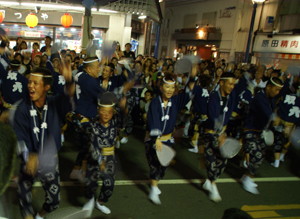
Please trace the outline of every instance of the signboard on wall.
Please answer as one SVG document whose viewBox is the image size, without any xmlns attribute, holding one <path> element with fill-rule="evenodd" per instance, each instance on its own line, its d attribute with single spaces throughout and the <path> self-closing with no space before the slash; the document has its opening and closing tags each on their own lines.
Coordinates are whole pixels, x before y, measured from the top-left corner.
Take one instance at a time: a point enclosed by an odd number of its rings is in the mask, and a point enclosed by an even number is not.
<svg viewBox="0 0 300 219">
<path fill-rule="evenodd" d="M 270 52 L 275 53 L 289 53 L 300 54 L 300 36 L 298 35 L 287 35 L 273 36 L 272 38 L 268 38 L 267 35 L 257 35 L 255 39 L 253 50 L 255 52 L 262 52 L 266 53 Z"/>
<path fill-rule="evenodd" d="M 79 40 L 68 40 L 68 49 L 73 50 L 77 51 L 75 52 L 77 53 L 81 52 L 81 41 Z"/>
<path fill-rule="evenodd" d="M 132 32 L 136 33 L 140 33 L 143 34 L 144 32 L 144 23 L 138 22 L 140 21 L 132 20 L 131 22 Z"/>
</svg>

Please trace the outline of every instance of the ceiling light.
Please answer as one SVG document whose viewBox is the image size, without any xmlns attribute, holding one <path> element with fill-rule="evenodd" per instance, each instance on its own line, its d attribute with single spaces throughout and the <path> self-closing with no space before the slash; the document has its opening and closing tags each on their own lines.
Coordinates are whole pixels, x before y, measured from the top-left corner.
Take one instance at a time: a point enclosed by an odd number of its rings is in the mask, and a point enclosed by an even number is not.
<svg viewBox="0 0 300 219">
<path fill-rule="evenodd" d="M 93 12 L 97 11 L 97 8 L 92 8 L 91 11 L 95 11 Z"/>
<path fill-rule="evenodd" d="M 74 32 L 77 30 L 75 28 L 71 28 L 71 31 Z"/>
<path fill-rule="evenodd" d="M 20 5 L 20 3 L 18 2 L 2 1 L 0 1 L 0 5 Z"/>
<path fill-rule="evenodd" d="M 64 31 L 66 29 L 62 27 L 58 29 L 61 31 Z"/>
<path fill-rule="evenodd" d="M 99 12 L 104 12 L 113 13 L 117 13 L 117 11 L 104 9 L 99 9 Z"/>
<path fill-rule="evenodd" d="M 79 7 L 67 5 L 57 4 L 48 4 L 32 3 L 28 3 L 24 2 L 26 3 L 21 3 L 22 6 L 37 6 L 51 8 L 66 9 L 81 10 L 85 10 L 85 7 Z"/>
<path fill-rule="evenodd" d="M 144 19 L 148 17 L 145 15 L 141 15 L 143 16 L 139 16 L 138 19 Z"/>
</svg>

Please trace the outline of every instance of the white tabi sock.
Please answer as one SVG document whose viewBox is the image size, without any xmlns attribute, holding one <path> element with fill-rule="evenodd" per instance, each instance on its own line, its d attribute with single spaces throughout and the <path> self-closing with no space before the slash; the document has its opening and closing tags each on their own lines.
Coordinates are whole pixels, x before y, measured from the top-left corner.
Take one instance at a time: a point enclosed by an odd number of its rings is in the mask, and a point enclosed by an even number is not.
<svg viewBox="0 0 300 219">
<path fill-rule="evenodd" d="M 281 153 L 280 156 L 279 160 L 282 162 L 284 162 L 284 160 L 285 154 Z"/>
<path fill-rule="evenodd" d="M 275 162 L 270 164 L 276 168 L 278 168 L 280 163 L 280 160 L 275 160 Z"/>
<path fill-rule="evenodd" d="M 39 214 L 38 212 L 35 218 L 36 219 L 43 219 Z"/>
<path fill-rule="evenodd" d="M 151 186 L 151 188 L 150 192 L 148 196 L 151 201 L 155 204 L 157 205 L 161 205 L 161 202 L 159 198 L 160 190 L 157 188 L 159 187 Z"/>
</svg>

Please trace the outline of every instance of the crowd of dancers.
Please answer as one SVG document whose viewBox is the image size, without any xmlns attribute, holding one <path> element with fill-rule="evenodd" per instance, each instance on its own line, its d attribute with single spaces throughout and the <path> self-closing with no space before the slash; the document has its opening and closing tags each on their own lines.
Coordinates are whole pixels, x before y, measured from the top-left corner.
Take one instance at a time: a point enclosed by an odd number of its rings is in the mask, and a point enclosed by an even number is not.
<svg viewBox="0 0 300 219">
<path fill-rule="evenodd" d="M 89 217 L 95 207 L 106 215 L 112 211 L 105 205 L 113 193 L 116 167 L 115 149 L 130 141 L 128 137 L 131 133 L 134 125 L 144 125 L 145 133 L 145 151 L 150 171 L 150 185 L 149 198 L 154 204 L 161 205 L 159 183 L 166 173 L 167 165 L 163 165 L 157 154 L 165 147 L 172 147 L 175 142 L 173 133 L 179 126 L 184 125 L 183 136 L 189 137 L 191 145 L 190 152 L 198 153 L 199 145 L 203 143 L 207 176 L 202 188 L 208 191 L 209 199 L 215 202 L 222 201 L 216 183 L 226 167 L 228 159 L 237 154 L 231 152 L 237 150 L 244 154 L 240 165 L 246 170 L 240 181 L 244 189 L 253 194 L 259 194 L 258 186 L 253 180 L 265 157 L 266 145 L 274 145 L 274 167 L 278 168 L 291 144 L 290 138 L 300 121 L 299 72 L 277 69 L 273 66 L 267 69 L 264 65 L 252 65 L 245 63 L 227 63 L 223 60 L 199 60 L 194 57 L 185 56 L 179 51 L 176 57 L 158 60 L 154 57 L 139 55 L 135 57 L 128 42 L 125 46 L 125 51 L 121 51 L 119 43 L 114 43 L 115 51 L 111 54 L 103 54 L 101 60 L 89 51 L 82 51 L 79 55 L 74 51 L 55 51 L 51 45 L 51 37 L 46 37 L 46 46 L 40 50 L 38 42 L 34 44 L 34 50 L 27 49 L 26 42 L 18 39 L 19 44 L 13 51 L 9 49 L 9 40 L 1 35 L 2 41 L 0 47 L 1 111 L 1 120 L 13 126 L 18 140 L 17 151 L 21 161 L 20 171 L 17 180 L 21 214 L 26 219 L 34 218 L 39 219 L 58 208 L 60 200 L 60 184 L 58 154 L 64 139 L 63 132 L 70 128 L 79 150 L 70 178 L 78 180 L 85 184 L 85 195 L 87 202 L 83 207 Z M 46 193 L 45 201 L 41 210 L 35 213 L 33 208 L 31 190 L 36 179 L 40 180 Z M 101 177 L 103 183 L 99 194 L 95 200 L 98 181 Z M 14 118 L 9 120 L 7 111 L 13 112 Z M 121 140 L 120 132 L 124 133 Z M 274 134 L 274 140 L 270 129 Z"/>
</svg>

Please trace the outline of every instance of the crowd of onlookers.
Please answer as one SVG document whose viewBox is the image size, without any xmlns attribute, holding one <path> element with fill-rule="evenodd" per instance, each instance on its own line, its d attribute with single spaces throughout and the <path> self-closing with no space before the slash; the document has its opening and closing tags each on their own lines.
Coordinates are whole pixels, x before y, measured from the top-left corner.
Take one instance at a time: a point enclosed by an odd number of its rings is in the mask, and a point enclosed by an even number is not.
<svg viewBox="0 0 300 219">
<path fill-rule="evenodd" d="M 142 115 L 134 122 L 141 123 L 146 122 L 146 115 L 151 99 L 159 93 L 159 82 L 162 76 L 167 73 L 175 73 L 177 80 L 176 84 L 178 91 L 184 87 L 188 78 L 188 74 L 179 74 L 175 71 L 177 61 L 184 57 L 181 48 L 178 49 L 177 56 L 158 59 L 154 56 L 138 54 L 137 56 L 131 49 L 131 43 L 126 43 L 124 52 L 118 42 L 114 42 L 115 50 L 111 57 L 104 57 L 108 59 L 101 64 L 111 67 L 111 76 L 120 74 L 121 69 L 118 66 L 120 61 L 125 59 L 132 72 L 135 77 L 135 85 L 131 91 L 136 99 L 136 104 L 134 112 Z M 61 63 L 63 59 L 69 62 L 72 68 L 73 77 L 80 71 L 82 71 L 82 64 L 87 55 L 86 50 L 82 50 L 79 54 L 74 50 L 62 50 L 58 53 L 51 51 L 52 40 L 50 36 L 45 36 L 45 46 L 41 47 L 37 42 L 33 43 L 32 49 L 28 49 L 27 42 L 20 37 L 17 37 L 16 44 L 11 50 L 8 43 L 6 50 L 6 55 L 10 61 L 17 60 L 22 64 L 18 72 L 28 78 L 33 68 L 38 67 L 45 67 L 48 60 L 52 62 L 53 67 L 56 72 L 61 73 Z M 201 80 L 201 86 L 206 88 L 211 92 L 218 89 L 218 84 L 223 73 L 228 72 L 233 72 L 238 80 L 246 70 L 253 76 L 253 83 L 254 87 L 265 88 L 267 80 L 271 77 L 280 77 L 281 71 L 273 67 L 267 68 L 263 65 L 252 65 L 244 63 L 226 63 L 226 59 L 218 60 L 201 60 L 198 64 L 198 85 Z M 103 65 L 98 75 L 100 76 L 103 69 Z"/>
</svg>

